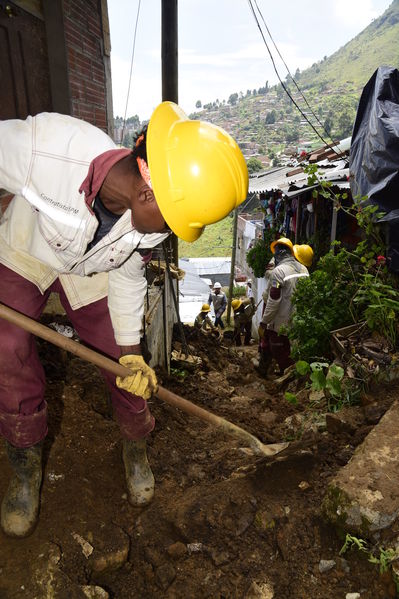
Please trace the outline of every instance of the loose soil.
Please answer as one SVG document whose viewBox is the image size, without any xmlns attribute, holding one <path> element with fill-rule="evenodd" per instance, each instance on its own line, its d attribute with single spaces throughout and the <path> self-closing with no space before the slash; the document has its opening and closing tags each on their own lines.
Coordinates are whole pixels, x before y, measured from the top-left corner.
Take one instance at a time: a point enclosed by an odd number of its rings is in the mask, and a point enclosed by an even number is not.
<svg viewBox="0 0 399 599">
<path fill-rule="evenodd" d="M 371 392 L 360 406 L 347 408 L 346 420 L 355 424 L 331 434 L 323 425 L 322 410 L 311 406 L 305 393 L 298 393 L 299 403 L 292 406 L 273 382 L 258 377 L 251 360 L 257 356 L 256 347 L 242 348 L 221 347 L 208 339 L 195 339 L 187 326 L 190 347 L 204 360 L 199 370 L 184 375 L 178 368 L 171 377 L 159 371 L 160 381 L 165 387 L 243 427 L 266 443 L 300 439 L 306 428 L 313 431 L 314 439 L 309 451 L 280 460 L 263 461 L 242 451 L 240 442 L 154 398 L 150 403 L 157 425 L 148 442 L 149 456 L 156 480 L 156 496 L 151 505 L 143 509 L 132 508 L 127 501 L 118 426 L 113 422 L 107 393 L 96 368 L 44 342 L 38 342 L 48 381 L 46 396 L 49 406 L 49 433 L 45 443 L 45 465 L 39 526 L 29 538 L 21 540 L 8 539 L 0 532 L 0 599 L 71 598 L 102 597 L 100 586 L 111 598 L 236 599 L 344 599 L 347 593 L 360 593 L 362 599 L 395 598 L 395 588 L 390 575 L 379 576 L 378 567 L 356 550 L 338 556 L 344 541 L 323 518 L 321 504 L 330 479 L 347 460 L 397 396 L 398 384 Z M 0 456 L 0 494 L 5 492 L 11 472 L 2 446 Z M 335 560 L 335 566 L 322 574 L 319 568 L 321 560 Z M 395 525 L 384 540 L 386 547 L 399 531 Z"/>
</svg>

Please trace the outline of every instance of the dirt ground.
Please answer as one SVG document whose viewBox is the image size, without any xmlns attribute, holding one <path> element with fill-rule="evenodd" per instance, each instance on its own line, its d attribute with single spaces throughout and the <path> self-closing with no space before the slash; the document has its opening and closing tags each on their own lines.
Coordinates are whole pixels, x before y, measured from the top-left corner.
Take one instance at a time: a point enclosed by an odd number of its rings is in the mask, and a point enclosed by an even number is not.
<svg viewBox="0 0 399 599">
<path fill-rule="evenodd" d="M 330 478 L 345 463 L 398 394 L 399 385 L 374 390 L 364 406 L 349 408 L 354 426 L 331 433 L 324 428 L 322 414 L 303 397 L 296 406 L 289 404 L 273 382 L 258 378 L 251 361 L 257 354 L 256 346 L 239 350 L 190 339 L 191 345 L 204 360 L 200 370 L 182 378 L 179 370 L 172 377 L 159 372 L 160 380 L 165 387 L 247 429 L 267 443 L 299 439 L 306 429 L 312 429 L 315 438 L 307 453 L 265 463 L 243 453 L 237 440 L 221 435 L 211 427 L 155 399 L 150 402 L 157 425 L 149 441 L 149 457 L 157 483 L 154 503 L 143 509 L 131 508 L 126 498 L 119 431 L 112 418 L 105 388 L 96 368 L 43 342 L 38 342 L 48 381 L 47 394 L 50 415 L 49 432 L 45 445 L 45 465 L 40 520 L 32 536 L 23 540 L 11 540 L 0 533 L 0 599 L 77 599 L 110 597 L 120 599 L 206 599 L 344 599 L 347 593 L 360 593 L 361 599 L 395 598 L 395 588 L 390 575 L 382 575 L 359 551 L 338 556 L 344 540 L 322 519 L 321 504 Z M 0 453 L 0 494 L 6 490 L 10 473 L 3 446 Z M 335 565 L 323 573 L 323 560 L 334 560 Z M 386 534 L 398 535 L 398 529 Z"/>
</svg>

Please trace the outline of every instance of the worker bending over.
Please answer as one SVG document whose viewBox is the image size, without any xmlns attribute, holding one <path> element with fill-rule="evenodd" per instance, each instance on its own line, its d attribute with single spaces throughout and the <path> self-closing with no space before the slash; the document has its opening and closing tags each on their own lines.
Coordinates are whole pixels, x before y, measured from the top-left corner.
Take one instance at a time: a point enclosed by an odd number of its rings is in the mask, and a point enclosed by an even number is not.
<svg viewBox="0 0 399 599">
<path fill-rule="evenodd" d="M 233 340 L 236 346 L 242 346 L 242 335 L 244 335 L 244 345 L 249 345 L 251 340 L 252 324 L 252 320 L 255 310 L 254 298 L 252 297 L 242 300 L 238 299 L 234 299 L 231 304 L 234 314 L 234 325 Z"/>
<path fill-rule="evenodd" d="M 221 334 L 218 328 L 214 324 L 209 316 L 210 308 L 209 304 L 203 304 L 200 312 L 195 319 L 194 326 L 199 332 L 205 336 L 212 336 L 218 339 L 220 338 Z"/>
<path fill-rule="evenodd" d="M 225 131 L 208 123 L 190 120 L 176 104 L 165 101 L 156 108 L 146 129 L 138 136 L 134 149 L 119 149 L 103 131 L 83 121 L 62 114 L 44 113 L 22 120 L 0 121 L 0 186 L 14 195 L 0 222 L 0 302 L 38 321 L 51 292 L 57 292 L 68 317 L 83 342 L 129 368 L 133 373 L 121 379 L 103 371 L 123 440 L 123 455 L 129 500 L 132 505 L 146 505 L 154 494 L 154 478 L 146 456 L 146 438 L 155 426 L 147 401 L 158 388 L 155 371 L 146 364 L 141 354 L 140 343 L 146 288 L 145 265 L 151 256 L 151 250 L 173 232 L 186 242 L 197 240 L 206 225 L 223 219 L 246 198 L 248 182 L 246 163 L 236 143 Z M 0 318 L 0 433 L 5 439 L 13 475 L 1 505 L 1 527 L 7 535 L 22 537 L 31 533 L 37 521 L 42 477 L 42 445 L 47 432 L 47 405 L 44 398 L 45 378 L 32 335 Z"/>
</svg>

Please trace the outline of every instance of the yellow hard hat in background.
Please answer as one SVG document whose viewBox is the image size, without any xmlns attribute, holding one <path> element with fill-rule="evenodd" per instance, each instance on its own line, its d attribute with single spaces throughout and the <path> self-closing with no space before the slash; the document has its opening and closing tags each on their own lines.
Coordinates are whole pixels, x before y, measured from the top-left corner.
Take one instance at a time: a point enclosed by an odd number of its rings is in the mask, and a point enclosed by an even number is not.
<svg viewBox="0 0 399 599">
<path fill-rule="evenodd" d="M 274 255 L 275 251 L 275 246 L 278 244 L 284 245 L 288 247 L 290 250 L 292 254 L 293 252 L 293 245 L 290 239 L 282 237 L 282 238 L 279 239 L 272 242 L 270 246 L 270 249 Z"/>
<path fill-rule="evenodd" d="M 311 266 L 314 253 L 310 245 L 304 244 L 299 245 L 295 244 L 293 247 L 294 256 L 299 262 L 307 267 Z"/>
<path fill-rule="evenodd" d="M 147 136 L 147 154 L 152 186 L 158 206 L 167 224 L 178 237 L 186 241 L 191 242 L 199 238 L 205 226 L 220 221 L 246 199 L 248 188 L 248 173 L 245 160 L 237 144 L 229 134 L 215 125 L 202 121 L 190 120 L 177 104 L 171 102 L 162 102 L 154 111 L 149 122 Z"/>
<path fill-rule="evenodd" d="M 234 311 L 238 309 L 241 306 L 242 302 L 240 299 L 234 299 L 231 303 L 231 307 L 232 307 Z"/>
<path fill-rule="evenodd" d="M 201 312 L 208 312 L 210 311 L 210 307 L 208 303 L 207 305 L 206 303 L 202 305 Z"/>
</svg>

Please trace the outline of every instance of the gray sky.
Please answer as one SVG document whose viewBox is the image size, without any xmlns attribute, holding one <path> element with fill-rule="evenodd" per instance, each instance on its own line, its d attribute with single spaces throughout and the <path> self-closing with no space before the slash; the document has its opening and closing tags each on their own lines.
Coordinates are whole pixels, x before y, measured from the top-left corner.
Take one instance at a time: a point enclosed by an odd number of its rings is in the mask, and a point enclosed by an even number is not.
<svg viewBox="0 0 399 599">
<path fill-rule="evenodd" d="M 203 104 L 218 99 L 227 101 L 230 94 L 264 86 L 267 79 L 271 85 L 278 81 L 247 0 L 179 0 L 179 104 L 188 113 L 194 111 L 196 101 L 200 99 Z M 256 0 L 280 52 L 292 73 L 298 68 L 302 70 L 326 56 L 330 55 L 354 37 L 391 4 L 391 0 L 308 0 Z M 153 110 L 161 100 L 161 58 L 160 51 L 161 27 L 161 0 L 141 0 L 127 116 L 138 114 L 141 120 L 149 118 Z M 108 0 L 112 50 L 111 57 L 114 115 L 124 116 L 127 96 L 133 40 L 139 0 Z M 270 42 L 279 72 L 284 80 L 287 73 Z"/>
</svg>

